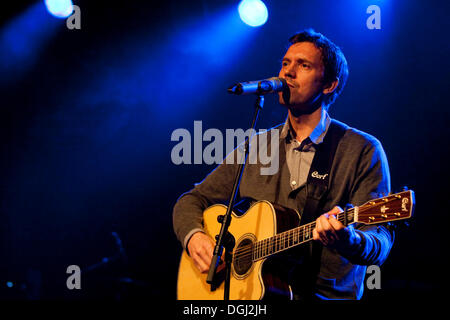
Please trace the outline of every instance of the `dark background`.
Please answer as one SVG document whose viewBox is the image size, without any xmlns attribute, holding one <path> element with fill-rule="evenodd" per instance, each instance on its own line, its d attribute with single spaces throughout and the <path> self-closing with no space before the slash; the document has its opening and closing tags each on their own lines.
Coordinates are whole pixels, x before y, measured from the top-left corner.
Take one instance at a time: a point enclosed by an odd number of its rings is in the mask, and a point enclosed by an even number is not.
<svg viewBox="0 0 450 320">
<path fill-rule="evenodd" d="M 64 19 L 50 17 L 41 1 L 17 1 L 1 8 L 0 35 L 0 130 L 1 151 L 0 174 L 0 299 L 40 299 L 175 299 L 177 270 L 181 248 L 173 233 L 171 213 L 177 197 L 202 179 L 215 165 L 173 165 L 171 133 L 179 127 L 193 132 L 194 120 L 201 120 L 204 129 L 248 128 L 253 111 L 253 97 L 237 97 L 226 94 L 226 88 L 237 81 L 254 80 L 277 75 L 290 35 L 308 26 L 325 35 L 341 47 L 349 63 L 350 75 L 344 92 L 330 108 L 331 116 L 375 136 L 382 141 L 390 165 L 393 191 L 400 191 L 404 184 L 415 191 L 417 204 L 411 226 L 399 232 L 390 256 L 382 268 L 382 290 L 366 290 L 364 300 L 438 296 L 445 280 L 445 247 L 448 219 L 448 103 L 444 96 L 449 87 L 448 75 L 449 67 L 448 10 L 434 1 L 395 0 L 295 1 L 265 1 L 269 11 L 269 21 L 259 29 L 243 25 L 237 15 L 237 1 L 171 1 L 164 4 L 146 1 L 74 1 L 81 9 L 81 30 L 67 30 Z M 113 231 L 120 235 L 127 257 L 82 274 L 82 290 L 68 290 L 66 268 L 74 264 L 86 269 L 118 251 Z M 275 96 L 268 96 L 257 127 L 268 128 L 285 120 L 286 110 L 277 105 Z M 377 4 L 381 10 L 381 31 L 366 28 L 367 6 Z"/>
</svg>

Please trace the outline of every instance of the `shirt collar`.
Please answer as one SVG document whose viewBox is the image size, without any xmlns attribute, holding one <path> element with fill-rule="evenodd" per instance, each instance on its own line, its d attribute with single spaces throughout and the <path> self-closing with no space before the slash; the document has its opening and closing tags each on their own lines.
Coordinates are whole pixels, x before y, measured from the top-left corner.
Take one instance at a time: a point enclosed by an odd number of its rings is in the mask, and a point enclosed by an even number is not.
<svg viewBox="0 0 450 320">
<path fill-rule="evenodd" d="M 326 110 L 322 108 L 321 117 L 317 125 L 312 132 L 309 137 L 309 138 L 314 144 L 318 144 L 322 143 L 331 122 L 331 119 Z M 281 140 L 286 138 L 289 141 L 294 137 L 293 130 L 288 117 L 287 118 L 284 125 L 281 131 L 280 136 Z"/>
</svg>

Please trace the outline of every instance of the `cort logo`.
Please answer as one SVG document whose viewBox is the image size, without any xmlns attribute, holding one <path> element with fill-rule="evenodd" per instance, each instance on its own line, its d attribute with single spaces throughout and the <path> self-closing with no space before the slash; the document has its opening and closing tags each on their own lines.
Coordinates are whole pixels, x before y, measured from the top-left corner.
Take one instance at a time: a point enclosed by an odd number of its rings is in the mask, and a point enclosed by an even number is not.
<svg viewBox="0 0 450 320">
<path fill-rule="evenodd" d="M 405 206 L 409 203 L 409 199 L 407 198 L 403 198 L 402 201 L 402 207 L 401 205 L 402 211 L 404 211 L 408 212 L 407 206 Z"/>
<path fill-rule="evenodd" d="M 321 175 L 317 173 L 319 172 L 315 171 L 310 175 L 314 178 L 316 178 L 324 180 L 328 175 L 329 174 L 325 174 Z"/>
</svg>

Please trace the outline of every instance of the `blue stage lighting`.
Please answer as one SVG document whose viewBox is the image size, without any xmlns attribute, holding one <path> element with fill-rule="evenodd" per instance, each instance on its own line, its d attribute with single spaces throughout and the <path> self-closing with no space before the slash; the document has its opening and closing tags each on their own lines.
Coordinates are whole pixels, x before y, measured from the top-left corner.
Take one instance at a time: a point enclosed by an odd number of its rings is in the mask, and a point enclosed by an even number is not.
<svg viewBox="0 0 450 320">
<path fill-rule="evenodd" d="M 258 0 L 242 0 L 238 6 L 238 10 L 241 20 L 248 25 L 254 27 L 258 27 L 263 25 L 267 21 L 268 17 L 268 11 L 266 5 L 262 1 Z"/>
<path fill-rule="evenodd" d="M 72 14 L 73 10 L 73 4 L 71 0 L 45 0 L 45 4 L 49 13 L 58 18 L 66 18 L 70 16 Z"/>
</svg>

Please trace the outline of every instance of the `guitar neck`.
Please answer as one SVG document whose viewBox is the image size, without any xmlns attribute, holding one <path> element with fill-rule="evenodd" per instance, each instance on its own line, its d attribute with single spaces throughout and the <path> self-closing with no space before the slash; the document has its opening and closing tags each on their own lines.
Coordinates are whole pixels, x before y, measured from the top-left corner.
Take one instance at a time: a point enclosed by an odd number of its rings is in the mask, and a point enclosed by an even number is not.
<svg viewBox="0 0 450 320">
<path fill-rule="evenodd" d="M 336 214 L 336 219 L 344 224 L 361 223 L 368 225 L 393 222 L 405 219 L 409 219 L 412 215 L 415 201 L 414 192 L 410 189 L 399 193 L 389 195 L 385 197 L 371 200 L 362 205 L 351 208 L 344 212 Z M 253 261 L 256 261 L 307 242 L 313 240 L 313 231 L 316 225 L 315 221 L 275 235 L 275 236 L 258 241 L 235 250 L 235 255 L 236 259 L 247 259 L 251 255 Z"/>
<path fill-rule="evenodd" d="M 302 225 L 293 229 L 280 233 L 272 237 L 261 240 L 254 243 L 252 253 L 253 262 L 259 260 L 307 242 L 311 241 L 313 238 L 313 231 L 316 225 L 315 221 L 310 223 Z M 356 208 L 352 208 L 347 211 L 347 219 L 345 219 L 345 213 L 343 212 L 336 215 L 336 219 L 343 223 L 347 220 L 349 222 L 353 222 L 355 209 Z"/>
</svg>

